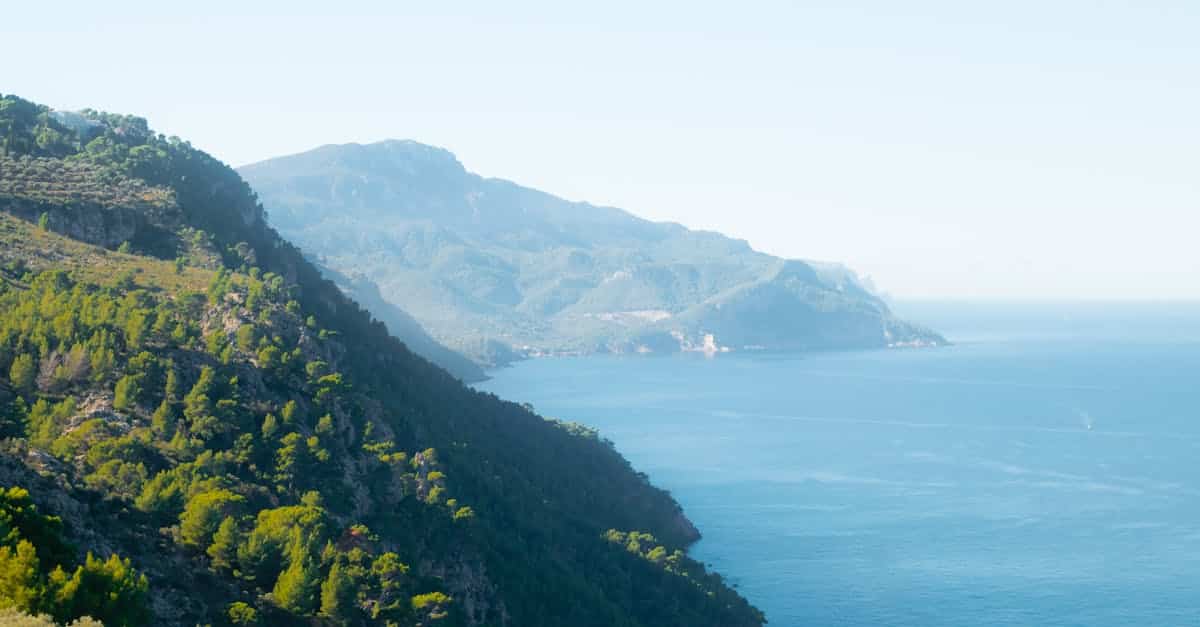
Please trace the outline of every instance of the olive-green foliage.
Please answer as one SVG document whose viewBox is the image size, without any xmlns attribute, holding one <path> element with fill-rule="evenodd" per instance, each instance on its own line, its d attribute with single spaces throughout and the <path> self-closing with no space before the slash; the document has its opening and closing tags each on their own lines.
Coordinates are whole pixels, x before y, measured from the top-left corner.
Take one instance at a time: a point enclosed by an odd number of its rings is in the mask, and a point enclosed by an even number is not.
<svg viewBox="0 0 1200 627">
<path fill-rule="evenodd" d="M 49 615 L 41 614 L 36 616 L 24 613 L 12 608 L 0 609 L 0 627 L 57 627 L 58 623 Z M 89 617 L 83 617 L 70 622 L 65 627 L 104 627 L 102 623 Z"/>
<path fill-rule="evenodd" d="M 423 616 L 429 620 L 438 620 L 446 616 L 446 608 L 452 601 L 451 597 L 441 592 L 436 591 L 434 592 L 426 593 L 413 596 L 410 601 L 411 607 L 419 616 Z"/>
<path fill-rule="evenodd" d="M 252 324 L 244 324 L 237 329 L 236 336 L 238 349 L 244 352 L 251 352 L 256 347 L 256 330 Z"/>
<path fill-rule="evenodd" d="M 122 176 L 91 163 L 77 160 L 69 161 L 53 158 L 5 155 L 0 149 L 0 165 L 4 171 L 0 179 L 0 197 L 8 196 L 52 203 L 56 202 L 108 204 L 152 208 L 173 203 L 173 195 L 165 188 L 149 186 L 139 179 Z M 38 227 L 44 230 L 51 228 L 50 213 L 44 212 L 38 216 Z"/>
<path fill-rule="evenodd" d="M 58 518 L 39 513 L 28 491 L 18 487 L 0 488 L 0 606 L 32 614 L 45 612 L 61 623 L 85 616 L 94 617 L 109 625 L 145 625 L 149 619 L 145 598 L 148 586 L 146 578 L 132 569 L 129 560 L 113 555 L 102 561 L 89 553 L 82 565 L 72 566 L 74 552 L 61 537 L 62 523 Z"/>
<path fill-rule="evenodd" d="M 140 391 L 136 377 L 126 375 L 119 379 L 114 390 L 113 407 L 119 410 L 127 410 L 135 401 Z"/>
<path fill-rule="evenodd" d="M 317 608 L 317 595 L 320 584 L 320 571 L 307 549 L 302 543 L 298 543 L 289 551 L 288 566 L 278 577 L 272 591 L 273 600 L 282 609 L 301 615 L 310 615 Z"/>
<path fill-rule="evenodd" d="M 189 499 L 180 519 L 180 536 L 185 544 L 202 549 L 207 548 L 222 521 L 235 512 L 245 504 L 245 498 L 228 490 L 219 489 L 200 493 Z"/>
<path fill-rule="evenodd" d="M 141 511 L 177 519 L 179 543 L 206 556 L 213 569 L 259 583 L 280 610 L 303 615 L 316 613 L 324 602 L 339 621 L 364 621 L 368 606 L 377 617 L 396 613 L 394 568 L 366 577 L 367 567 L 339 558 L 324 559 L 319 547 L 328 542 L 334 526 L 317 491 L 322 481 L 311 473 L 334 458 L 335 428 L 328 411 L 312 427 L 311 436 L 301 431 L 299 404 L 291 398 L 278 409 L 288 420 L 282 424 L 269 412 L 261 420 L 241 418 L 251 412 L 238 398 L 239 382 L 213 365 L 202 365 L 182 376 L 172 356 L 197 351 L 197 333 L 162 333 L 196 317 L 185 302 L 165 302 L 128 284 L 112 288 L 77 282 L 63 273 L 36 274 L 25 288 L 0 292 L 0 301 L 8 315 L 0 316 L 0 346 L 16 365 L 8 368 L 37 400 L 21 413 L 21 432 L 59 457 L 80 464 L 86 486 L 130 501 Z M 63 353 L 50 347 L 72 342 L 92 349 L 104 359 L 87 377 L 66 376 L 57 391 L 85 390 L 95 385 L 111 386 L 113 408 L 138 417 L 147 405 L 156 404 L 147 426 L 128 429 L 102 417 L 78 421 L 78 403 L 72 395 L 56 400 L 39 394 L 34 366 L 38 354 L 57 361 Z M 38 610 L 43 589 L 90 591 L 98 572 L 122 583 L 127 562 L 89 560 L 75 572 L 43 576 L 27 567 L 36 554 L 29 542 L 6 549 L 2 556 L 20 607 Z M 245 485 L 230 474 L 241 471 L 246 479 L 279 481 L 284 493 L 305 504 L 258 510 L 258 522 L 243 530 L 238 517 L 250 507 Z M 347 388 L 339 376 L 324 374 L 314 382 L 314 389 L 327 389 L 324 405 L 340 411 Z M 434 469 L 432 452 L 425 472 L 444 484 L 444 474 Z M 163 454 L 190 459 L 164 469 Z M 230 432 L 235 429 L 249 429 L 234 439 Z M 73 602 L 90 607 L 97 603 L 85 600 Z M 251 471 L 257 463 L 268 473 Z M 272 306 L 265 295 L 259 305 Z M 404 481 L 416 484 L 416 473 Z M 325 585 L 332 571 L 334 583 Z"/>
<path fill-rule="evenodd" d="M 74 396 L 69 396 L 57 403 L 52 403 L 44 398 L 39 398 L 30 409 L 27 420 L 28 426 L 28 435 L 31 442 L 46 448 L 51 448 L 57 436 L 61 434 L 70 418 L 76 413 L 76 402 Z M 87 430 L 73 436 L 78 438 L 87 434 Z"/>
<path fill-rule="evenodd" d="M 268 413 L 264 419 L 261 428 L 261 433 L 264 440 L 268 441 L 273 441 L 278 433 L 279 429 L 278 421 L 273 414 Z"/>
<path fill-rule="evenodd" d="M 262 209 L 237 173 L 181 140 L 158 136 L 140 118 L 87 112 L 97 126 L 83 137 L 58 126 L 44 108 L 0 95 L 0 148 L 6 159 L 39 159 L 21 170 L 0 168 L 0 227 L 0 376 L 17 391 L 3 408 L 3 428 L 24 436 L 29 447 L 55 456 L 53 470 L 94 501 L 112 520 L 83 517 L 82 524 L 134 557 L 135 562 L 63 559 L 62 576 L 45 575 L 45 586 L 79 591 L 70 599 L 95 599 L 93 581 L 107 582 L 123 600 L 148 593 L 130 573 L 138 560 L 157 561 L 149 594 L 161 594 L 188 581 L 195 602 L 179 608 L 188 624 L 305 624 L 323 612 L 327 621 L 360 624 L 467 623 L 466 608 L 449 594 L 454 585 L 472 585 L 492 609 L 474 621 L 498 625 L 502 607 L 512 625 L 749 626 L 762 624 L 761 615 L 717 580 L 668 571 L 649 557 L 618 549 L 604 539 L 605 529 L 645 529 L 665 546 L 682 547 L 692 540 L 671 497 L 651 486 L 606 441 L 556 426 L 524 408 L 474 391 L 410 352 L 266 225 Z M 65 238 L 80 202 L 116 211 L 135 188 L 148 195 L 135 208 L 139 225 L 126 255 Z M 86 191 L 103 179 L 117 182 L 115 190 Z M 40 574 L 43 540 L 22 538 L 34 546 Z M 44 231 L 31 226 L 43 212 L 48 214 Z M 33 186 L 34 176 L 50 178 L 53 185 Z M 18 540 L 7 559 L 20 560 Z"/>
<path fill-rule="evenodd" d="M 50 574 L 48 587 L 54 591 L 55 598 L 49 612 L 58 619 L 65 620 L 81 616 L 92 616 L 107 625 L 141 625 L 149 623 L 149 614 L 145 600 L 149 585 L 146 577 L 133 570 L 129 560 L 113 555 L 106 560 L 96 559 L 89 552 L 84 564 L 80 566 L 68 577 L 62 569 L 57 569 Z"/>
<path fill-rule="evenodd" d="M 35 379 L 36 367 L 33 361 L 33 355 L 26 353 L 17 355 L 14 359 L 10 367 L 10 381 L 15 390 L 27 393 L 31 390 Z"/>
<path fill-rule="evenodd" d="M 236 551 L 241 539 L 241 534 L 238 529 L 238 524 L 233 516 L 226 516 L 222 521 L 213 536 L 211 545 L 205 550 L 211 560 L 212 566 L 219 569 L 231 569 L 236 562 Z"/>
<path fill-rule="evenodd" d="M 426 608 L 432 605 L 438 605 L 448 603 L 451 599 L 445 594 L 437 592 L 412 596 L 411 602 L 414 609 L 421 609 Z"/>
<path fill-rule="evenodd" d="M 227 613 L 229 620 L 233 625 L 244 626 L 259 625 L 259 615 L 256 609 L 241 601 L 230 604 Z"/>
<path fill-rule="evenodd" d="M 34 545 L 26 540 L 18 540 L 15 546 L 0 546 L 0 604 L 18 608 L 28 611 L 36 611 L 44 604 L 45 588 L 45 576 L 39 567 L 38 557 Z"/>
<path fill-rule="evenodd" d="M 355 605 L 357 592 L 368 574 L 362 564 L 354 561 L 344 555 L 339 555 L 334 561 L 324 582 L 321 586 L 320 599 L 320 615 L 335 622 L 344 623 L 354 618 L 357 613 Z"/>
</svg>

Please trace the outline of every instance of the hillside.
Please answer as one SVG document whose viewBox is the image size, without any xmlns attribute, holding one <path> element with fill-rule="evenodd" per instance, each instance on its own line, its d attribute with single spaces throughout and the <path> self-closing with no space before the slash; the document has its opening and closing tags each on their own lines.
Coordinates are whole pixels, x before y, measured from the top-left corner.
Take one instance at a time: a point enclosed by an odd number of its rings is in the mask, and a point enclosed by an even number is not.
<svg viewBox="0 0 1200 627">
<path fill-rule="evenodd" d="M 442 342 L 487 364 L 508 347 L 525 354 L 702 350 L 801 350 L 941 344 L 945 341 L 935 333 L 900 320 L 849 271 L 838 266 L 780 259 L 754 251 L 745 242 L 668 223 L 651 223 L 617 209 L 567 201 L 517 184 L 470 173 L 447 151 L 409 141 L 387 141 L 366 145 L 332 145 L 239 168 L 240 172 L 260 196 L 275 228 L 332 269 L 356 273 L 376 284 L 385 300 L 401 305 Z"/>
<path fill-rule="evenodd" d="M 261 205 L 234 171 L 180 139 L 157 136 L 141 118 L 92 112 L 67 117 L 13 96 L 0 96 L 0 489 L 0 605 L 64 622 L 90 615 L 112 625 L 707 625 L 761 625 L 762 614 L 681 550 L 699 537 L 673 498 L 653 486 L 596 433 L 577 425 L 545 420 L 524 407 L 473 391 L 402 344 L 267 225 Z"/>
<path fill-rule="evenodd" d="M 383 298 L 375 284 L 360 275 L 347 275 L 317 264 L 318 268 L 324 278 L 334 282 L 342 292 L 368 310 L 374 318 L 385 324 L 390 334 L 399 339 L 412 351 L 467 383 L 479 382 L 488 379 L 481 366 L 467 357 L 446 347 L 430 336 L 417 320 L 397 305 Z"/>
</svg>

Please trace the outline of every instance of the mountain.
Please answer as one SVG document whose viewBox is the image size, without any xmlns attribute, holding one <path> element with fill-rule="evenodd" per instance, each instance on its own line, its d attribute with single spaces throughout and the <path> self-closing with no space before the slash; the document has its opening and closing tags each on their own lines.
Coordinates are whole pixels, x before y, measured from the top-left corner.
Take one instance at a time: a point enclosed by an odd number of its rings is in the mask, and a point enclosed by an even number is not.
<svg viewBox="0 0 1200 627">
<path fill-rule="evenodd" d="M 470 174 L 449 151 L 409 141 L 385 141 L 373 144 L 331 145 L 242 167 L 238 170 L 257 192 L 277 229 L 333 270 L 354 270 L 378 285 L 384 300 L 401 304 L 440 341 L 487 364 L 506 346 L 527 354 L 747 349 L 800 350 L 942 344 L 944 340 L 933 332 L 901 320 L 851 272 L 840 266 L 782 259 L 754 251 L 746 242 L 673 224 L 648 222 L 618 209 L 568 201 L 503 180 Z"/>
<path fill-rule="evenodd" d="M 378 286 L 360 274 L 347 275 L 319 264 L 317 266 L 324 277 L 332 281 L 348 296 L 363 306 L 377 319 L 386 325 L 390 334 L 403 342 L 409 349 L 467 383 L 473 383 L 486 380 L 487 376 L 477 363 L 439 343 L 429 335 L 419 322 L 397 305 L 384 299 L 380 293 Z"/>
<path fill-rule="evenodd" d="M 654 487 L 595 432 L 578 425 L 544 419 L 522 406 L 475 391 L 408 349 L 271 228 L 251 189 L 233 170 L 182 140 L 158 135 L 141 118 L 88 111 L 65 115 L 14 96 L 0 96 L 0 601 L 5 613 L 45 614 L 61 624 L 88 615 L 108 625 L 267 625 L 756 626 L 763 615 L 683 551 L 700 536 L 668 493 Z"/>
</svg>

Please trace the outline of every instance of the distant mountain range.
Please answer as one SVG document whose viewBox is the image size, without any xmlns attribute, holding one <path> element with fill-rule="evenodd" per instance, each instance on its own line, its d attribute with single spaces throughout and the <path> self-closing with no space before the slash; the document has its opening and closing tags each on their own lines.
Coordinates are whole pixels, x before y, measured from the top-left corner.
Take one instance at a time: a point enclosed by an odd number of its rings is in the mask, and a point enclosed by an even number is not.
<svg viewBox="0 0 1200 627">
<path fill-rule="evenodd" d="M 939 334 L 900 319 L 853 272 L 839 265 L 783 259 L 755 251 L 746 242 L 673 224 L 646 221 L 619 209 L 569 201 L 501 179 L 486 178 L 467 171 L 451 152 L 412 141 L 390 140 L 372 144 L 331 145 L 242 167 L 238 171 L 258 194 L 275 227 L 329 269 L 364 290 L 374 283 L 382 300 L 353 295 L 384 319 L 387 307 L 403 308 L 439 342 L 483 365 L 495 365 L 526 355 L 688 351 L 808 350 L 933 345 L 945 343 Z"/>
<path fill-rule="evenodd" d="M 467 357 L 446 347 L 430 336 L 420 323 L 400 307 L 382 297 L 377 285 L 361 275 L 349 276 L 325 266 L 316 264 L 324 277 L 334 282 L 342 292 L 367 309 L 377 319 L 385 323 L 390 333 L 403 341 L 414 352 L 424 357 L 465 382 L 479 382 L 487 378 L 482 367 Z"/>
</svg>

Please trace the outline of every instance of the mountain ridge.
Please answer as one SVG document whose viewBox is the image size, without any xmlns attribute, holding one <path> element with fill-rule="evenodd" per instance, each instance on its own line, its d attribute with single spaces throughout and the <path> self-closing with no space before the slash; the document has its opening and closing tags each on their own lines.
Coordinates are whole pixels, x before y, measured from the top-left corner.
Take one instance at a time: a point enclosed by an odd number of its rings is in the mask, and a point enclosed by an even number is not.
<svg viewBox="0 0 1200 627">
<path fill-rule="evenodd" d="M 842 265 L 776 257 L 756 251 L 746 241 L 669 222 L 651 222 L 619 208 L 566 200 L 513 182 L 469 172 L 451 151 L 410 140 L 386 140 L 374 143 L 328 144 L 312 150 L 249 164 L 238 170 L 257 191 L 277 228 L 332 268 L 352 268 L 379 286 L 384 299 L 399 302 L 439 341 L 480 361 L 470 345 L 498 341 L 528 355 L 688 350 L 712 339 L 721 350 L 810 350 L 945 344 L 941 335 L 897 318 L 867 284 Z M 759 314 L 753 329 L 718 311 L 728 306 Z M 776 290 L 752 289 L 774 279 Z"/>
</svg>

